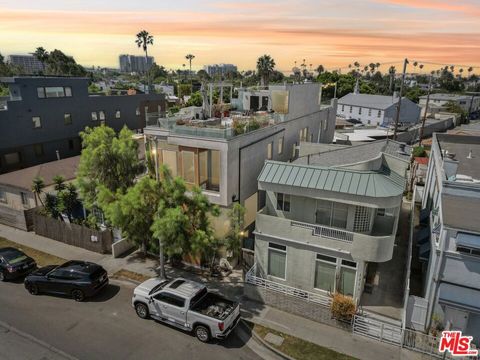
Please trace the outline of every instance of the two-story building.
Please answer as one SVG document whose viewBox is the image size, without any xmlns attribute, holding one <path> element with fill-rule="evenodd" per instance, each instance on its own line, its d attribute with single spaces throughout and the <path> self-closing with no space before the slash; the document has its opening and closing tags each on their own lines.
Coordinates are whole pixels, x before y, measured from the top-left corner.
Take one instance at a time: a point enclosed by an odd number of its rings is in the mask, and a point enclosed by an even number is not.
<svg viewBox="0 0 480 360">
<path fill-rule="evenodd" d="M 103 123 L 118 131 L 124 126 L 134 130 L 141 131 L 145 125 L 146 112 L 158 112 L 158 108 L 165 109 L 164 94 L 149 94 L 106 96 L 88 94 L 88 78 L 49 77 L 14 77 L 12 78 L 1 78 L 0 82 L 8 84 L 10 95 L 5 107 L 0 107 L 0 173 L 11 171 L 67 157 L 79 155 L 81 150 L 79 133 L 88 126 L 93 127 Z"/>
<path fill-rule="evenodd" d="M 361 94 L 357 91 L 346 95 L 338 100 L 337 115 L 342 118 L 349 119 L 355 119 L 366 125 L 373 125 L 386 127 L 394 124 L 396 117 L 398 103 L 399 99 L 397 95 L 389 96 L 365 94 Z M 420 107 L 416 104 L 407 98 L 402 98 L 400 112 L 399 125 L 413 125 L 419 122 L 420 116 Z"/>
<path fill-rule="evenodd" d="M 426 327 L 440 321 L 443 327 L 461 331 L 466 335 L 473 336 L 475 344 L 480 345 L 480 201 L 480 136 L 434 134 L 424 191 L 422 207 L 430 211 L 430 240 L 421 246 L 423 255 L 428 261 L 425 276 L 424 298 L 428 301 Z"/>
<path fill-rule="evenodd" d="M 220 206 L 223 214 L 215 222 L 218 235 L 225 234 L 229 226 L 226 209 L 239 200 L 247 209 L 245 222 L 247 226 L 253 224 L 258 208 L 257 189 L 257 178 L 266 160 L 289 161 L 297 157 L 300 141 L 324 142 L 328 143 L 332 142 L 335 127 L 336 99 L 328 106 L 321 106 L 319 100 L 320 89 L 319 84 L 290 84 L 270 86 L 266 93 L 269 111 L 256 112 L 256 106 L 249 108 L 249 101 L 240 110 L 232 111 L 223 117 L 202 119 L 203 108 L 182 109 L 180 113 L 172 117 L 151 116 L 144 131 L 151 149 L 156 149 L 158 164 L 166 164 L 174 175 L 182 176 L 187 184 L 200 186 L 211 202 Z"/>
<path fill-rule="evenodd" d="M 422 115 L 426 110 L 428 114 L 434 114 L 440 112 L 445 112 L 449 103 L 452 103 L 456 105 L 460 108 L 466 113 L 472 115 L 480 113 L 480 96 L 465 95 L 461 94 L 440 93 L 430 94 L 428 110 L 426 108 L 427 96 L 421 96 L 419 99 L 419 104 L 422 108 Z"/>
<path fill-rule="evenodd" d="M 255 236 L 255 265 L 246 281 L 255 284 L 255 278 L 269 284 L 266 288 L 318 303 L 328 303 L 330 295 L 337 292 L 351 296 L 358 305 L 362 294 L 369 264 L 388 262 L 392 257 L 405 184 L 410 149 L 403 144 L 388 140 L 381 140 L 373 143 L 337 149 L 303 157 L 290 164 L 267 160 L 258 178 L 259 190 L 266 192 L 265 206 L 257 213 Z M 267 295 L 250 287 L 246 295 L 258 300 L 266 301 Z"/>
</svg>

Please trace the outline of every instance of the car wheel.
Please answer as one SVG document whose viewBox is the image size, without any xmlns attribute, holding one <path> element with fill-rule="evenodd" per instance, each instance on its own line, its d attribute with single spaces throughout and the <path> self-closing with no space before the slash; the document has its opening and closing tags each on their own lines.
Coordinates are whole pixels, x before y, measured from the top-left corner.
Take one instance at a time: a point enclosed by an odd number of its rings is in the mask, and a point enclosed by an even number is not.
<svg viewBox="0 0 480 360">
<path fill-rule="evenodd" d="M 2 272 L 4 271 L 0 271 L 0 281 L 6 281 L 6 278 L 4 273 Z"/>
<path fill-rule="evenodd" d="M 208 328 L 202 325 L 200 325 L 195 328 L 195 335 L 200 341 L 205 343 L 209 341 L 210 339 L 210 333 Z"/>
<path fill-rule="evenodd" d="M 149 317 L 149 313 L 148 308 L 145 304 L 141 303 L 137 303 L 135 306 L 135 309 L 138 316 L 143 319 L 147 319 Z"/>
<path fill-rule="evenodd" d="M 37 295 L 39 294 L 39 290 L 37 285 L 31 284 L 29 284 L 27 288 L 27 289 L 31 295 Z"/>
<path fill-rule="evenodd" d="M 72 291 L 72 297 L 75 301 L 80 302 L 84 300 L 85 299 L 85 295 L 84 295 L 83 291 L 79 290 L 80 289 L 76 289 Z"/>
</svg>

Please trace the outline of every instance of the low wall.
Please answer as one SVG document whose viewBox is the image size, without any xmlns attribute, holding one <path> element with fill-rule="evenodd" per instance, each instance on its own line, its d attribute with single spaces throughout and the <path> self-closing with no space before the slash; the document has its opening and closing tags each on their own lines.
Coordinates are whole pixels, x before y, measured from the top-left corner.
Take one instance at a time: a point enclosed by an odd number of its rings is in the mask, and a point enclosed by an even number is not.
<svg viewBox="0 0 480 360">
<path fill-rule="evenodd" d="M 82 248 L 102 254 L 111 253 L 112 247 L 112 241 L 113 237 L 111 231 L 107 230 L 101 231 L 94 230 L 84 226 L 68 223 L 42 215 L 36 212 L 33 215 L 35 233 L 45 237 L 74 246 Z"/>
<path fill-rule="evenodd" d="M 344 329 L 351 330 L 351 324 L 338 321 L 332 317 L 330 308 L 323 306 L 319 304 L 307 301 L 275 291 L 267 289 L 247 283 L 244 283 L 244 295 L 250 299 L 279 309 L 283 311 L 304 317 L 311 320 Z"/>
<path fill-rule="evenodd" d="M 13 209 L 7 206 L 0 204 L 0 223 L 6 225 L 24 230 L 29 230 L 27 224 L 24 210 L 19 210 Z"/>
<path fill-rule="evenodd" d="M 118 258 L 119 257 L 133 248 L 135 245 L 127 239 L 122 239 L 112 244 L 112 254 L 114 258 Z"/>
</svg>

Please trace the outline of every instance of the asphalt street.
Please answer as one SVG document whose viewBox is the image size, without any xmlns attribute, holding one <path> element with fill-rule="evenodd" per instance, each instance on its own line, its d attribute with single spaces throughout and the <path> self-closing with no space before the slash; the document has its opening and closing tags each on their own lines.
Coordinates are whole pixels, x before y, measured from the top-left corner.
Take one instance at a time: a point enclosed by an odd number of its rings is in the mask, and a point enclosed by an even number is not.
<svg viewBox="0 0 480 360">
<path fill-rule="evenodd" d="M 240 359 L 251 360 L 259 358 L 234 331 L 226 341 L 214 341 L 208 344 L 203 344 L 190 334 L 152 320 L 143 320 L 137 317 L 131 305 L 131 297 L 134 286 L 128 283 L 113 281 L 101 294 L 80 304 L 69 298 L 47 295 L 32 296 L 25 290 L 22 282 L 10 282 L 0 283 L 0 321 L 5 325 L 0 327 L 0 359 L 56 359 L 59 355 L 50 350 L 54 349 L 81 360 L 108 359 L 190 359 Z M 8 331 L 8 326 L 19 331 Z"/>
</svg>

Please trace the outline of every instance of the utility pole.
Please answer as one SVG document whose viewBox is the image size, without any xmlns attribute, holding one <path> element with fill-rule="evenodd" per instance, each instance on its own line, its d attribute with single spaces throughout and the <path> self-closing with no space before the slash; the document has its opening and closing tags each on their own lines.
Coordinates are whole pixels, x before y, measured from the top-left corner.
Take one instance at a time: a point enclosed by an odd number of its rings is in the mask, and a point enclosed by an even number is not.
<svg viewBox="0 0 480 360">
<path fill-rule="evenodd" d="M 403 68 L 402 80 L 400 90 L 398 103 L 397 101 L 397 108 L 395 122 L 393 140 L 396 140 L 397 138 L 398 122 L 399 124 L 400 114 L 401 104 L 403 93 L 404 83 L 405 81 L 407 64 L 409 63 L 407 58 L 405 58 Z"/>
<path fill-rule="evenodd" d="M 428 91 L 427 96 L 425 109 L 421 127 L 420 130 L 419 146 L 422 146 L 422 142 L 424 130 L 425 122 L 426 122 L 427 114 L 430 98 L 432 83 L 433 78 L 433 74 L 430 75 Z"/>
</svg>

